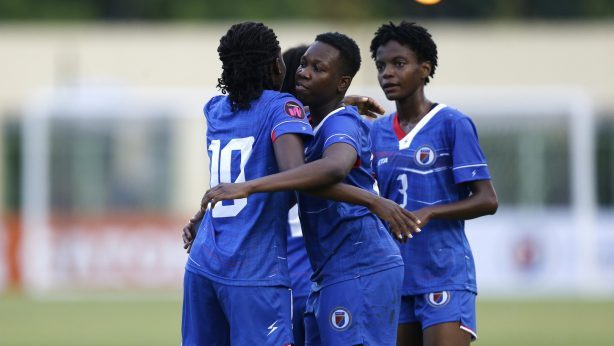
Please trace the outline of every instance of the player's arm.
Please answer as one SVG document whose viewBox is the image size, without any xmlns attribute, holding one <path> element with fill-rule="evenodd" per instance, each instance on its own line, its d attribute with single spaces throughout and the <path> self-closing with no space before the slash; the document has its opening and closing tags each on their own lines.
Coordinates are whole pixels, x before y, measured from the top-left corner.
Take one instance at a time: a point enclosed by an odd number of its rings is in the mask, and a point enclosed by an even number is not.
<svg viewBox="0 0 614 346">
<path fill-rule="evenodd" d="M 298 134 L 288 133 L 277 138 L 274 143 L 274 150 L 279 169 L 281 171 L 285 171 L 300 166 L 304 164 L 303 139 Z M 205 214 L 208 201 L 206 201 L 207 193 L 203 198 L 200 209 L 189 221 L 183 228 L 182 233 L 182 237 L 185 248 L 189 254 L 192 243 L 196 236 L 198 230 L 198 226 Z M 239 185 L 240 188 L 242 184 L 228 184 L 231 185 Z"/>
<path fill-rule="evenodd" d="M 190 252 L 193 241 L 196 237 L 199 225 L 205 215 L 206 209 L 201 208 L 188 222 L 182 229 L 182 237 L 184 245 L 184 250 L 185 248 L 188 254 Z"/>
<path fill-rule="evenodd" d="M 448 204 L 437 205 L 426 207 L 413 212 L 422 222 L 422 226 L 426 224 L 430 219 L 459 219 L 464 220 L 476 218 L 481 216 L 494 214 L 498 207 L 498 202 L 495 190 L 492 184 L 491 180 L 480 180 L 464 183 L 471 189 L 471 194 L 468 198 Z"/>
<path fill-rule="evenodd" d="M 279 144 L 280 148 L 275 150 L 280 169 L 290 169 L 280 173 L 238 184 L 220 184 L 206 192 L 201 204 L 205 208 L 209 202 L 213 206 L 221 200 L 244 198 L 254 193 L 290 190 L 300 190 L 323 198 L 366 206 L 373 212 L 389 224 L 392 232 L 396 234 L 399 239 L 411 238 L 411 233 L 419 231 L 417 218 L 393 202 L 372 194 L 365 190 L 345 184 L 338 183 L 347 176 L 354 165 L 357 157 L 356 150 L 351 145 L 344 143 L 336 143 L 329 146 L 324 152 L 322 158 L 307 164 L 302 164 L 303 158 L 302 146 L 297 154 L 298 143 L 290 136 L 285 135 L 278 138 L 275 144 L 275 149 Z"/>
<path fill-rule="evenodd" d="M 371 212 L 379 217 L 388 224 L 391 232 L 402 242 L 413 237 L 413 233 L 421 231 L 418 225 L 421 225 L 421 221 L 412 213 L 401 207 L 395 202 L 372 193 L 366 190 L 344 183 L 337 183 L 337 184 L 318 190 L 305 191 L 305 192 L 322 198 L 364 206 L 368 208 Z"/>
<path fill-rule="evenodd" d="M 313 190 L 298 189 L 322 198 L 365 206 L 372 212 L 386 222 L 398 239 L 402 241 L 412 237 L 412 233 L 421 231 L 417 226 L 420 222 L 412 213 L 401 207 L 397 203 L 373 194 L 363 189 L 343 183 L 336 184 Z M 278 164 L 281 171 L 304 166 L 303 145 L 302 140 L 297 136 L 284 135 L 278 138 L 274 147 Z M 324 153 L 323 157 L 338 163 L 343 166 L 342 172 L 343 176 L 340 180 L 344 179 L 352 168 L 356 160 L 356 151 L 352 146 L 342 143 L 338 143 L 330 146 Z"/>
<path fill-rule="evenodd" d="M 287 135 L 278 137 L 273 147 L 284 146 L 279 151 L 275 149 L 276 156 L 280 170 L 284 168 L 292 168 L 282 172 L 241 183 L 222 183 L 210 189 L 203 198 L 201 206 L 205 207 L 209 202 L 213 207 L 218 201 L 225 200 L 243 198 L 255 193 L 294 190 L 306 191 L 325 187 L 342 181 L 351 169 L 356 159 L 356 150 L 351 146 L 344 143 L 335 143 L 328 147 L 323 154 L 322 158 L 306 164 L 298 161 L 303 161 L 303 149 L 296 151 L 297 143 Z"/>
</svg>

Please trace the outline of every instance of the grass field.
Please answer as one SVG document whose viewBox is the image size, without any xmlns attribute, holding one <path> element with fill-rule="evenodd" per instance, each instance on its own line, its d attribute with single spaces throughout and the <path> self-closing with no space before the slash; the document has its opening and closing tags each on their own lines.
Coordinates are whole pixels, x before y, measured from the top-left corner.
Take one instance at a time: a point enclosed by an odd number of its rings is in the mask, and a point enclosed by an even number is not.
<svg viewBox="0 0 614 346">
<path fill-rule="evenodd" d="M 181 297 L 160 298 L 117 299 L 33 300 L 17 295 L 0 296 L 0 346 L 65 346 L 82 345 L 95 346 L 100 345 L 111 346 L 146 345 L 175 346 L 180 344 Z M 498 301 L 483 299 L 478 302 L 478 324 L 479 340 L 473 345 L 527 345 L 531 346 L 550 345 L 614 345 L 614 300 L 604 301 L 582 301 L 570 300 L 526 301 L 522 300 Z"/>
</svg>

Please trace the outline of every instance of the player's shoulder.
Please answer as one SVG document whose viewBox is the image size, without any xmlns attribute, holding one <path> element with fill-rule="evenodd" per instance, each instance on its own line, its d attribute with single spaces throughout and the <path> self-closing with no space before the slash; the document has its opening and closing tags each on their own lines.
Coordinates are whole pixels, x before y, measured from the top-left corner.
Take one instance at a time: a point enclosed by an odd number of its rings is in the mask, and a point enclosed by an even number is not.
<svg viewBox="0 0 614 346">
<path fill-rule="evenodd" d="M 445 106 L 438 114 L 439 124 L 434 125 L 443 129 L 450 136 L 455 136 L 455 133 L 462 132 L 466 134 L 472 134 L 477 136 L 477 130 L 475 125 L 472 119 L 466 114 L 450 106 Z"/>
<path fill-rule="evenodd" d="M 262 98 L 267 107 L 270 112 L 284 112 L 287 116 L 298 119 L 303 120 L 306 116 L 303 105 L 300 101 L 290 94 L 277 91 L 269 90 L 265 90 L 261 98 Z"/>
<path fill-rule="evenodd" d="M 232 112 L 231 105 L 228 97 L 223 95 L 217 95 L 208 100 L 203 107 L 203 111 L 204 115 L 209 123 L 216 123 L 224 118 L 227 114 Z"/>
<path fill-rule="evenodd" d="M 374 132 L 380 131 L 381 129 L 390 128 L 392 124 L 393 119 L 396 113 L 397 112 L 395 112 L 388 114 L 377 118 L 377 119 L 373 120 L 371 126 L 371 131 Z"/>
<path fill-rule="evenodd" d="M 334 127 L 336 128 L 340 126 L 345 127 L 351 127 L 353 126 L 358 127 L 362 127 L 367 126 L 359 113 L 357 108 L 353 106 L 342 106 L 329 113 L 325 120 L 322 124 L 322 127 Z"/>
<path fill-rule="evenodd" d="M 354 120 L 361 119 L 361 117 L 359 113 L 357 107 L 353 106 L 346 105 L 339 108 L 332 112 L 331 111 L 331 116 L 338 117 L 344 117 L 349 118 Z"/>
<path fill-rule="evenodd" d="M 374 127 L 378 126 L 376 127 L 387 126 L 385 125 L 391 123 L 396 113 L 397 112 L 393 112 L 386 115 L 379 117 L 372 122 Z"/>
<path fill-rule="evenodd" d="M 448 121 L 456 122 L 462 120 L 467 120 L 471 121 L 471 119 L 468 115 L 457 109 L 448 105 L 442 104 L 440 104 L 441 109 L 439 110 L 438 115 L 441 118 Z"/>
</svg>

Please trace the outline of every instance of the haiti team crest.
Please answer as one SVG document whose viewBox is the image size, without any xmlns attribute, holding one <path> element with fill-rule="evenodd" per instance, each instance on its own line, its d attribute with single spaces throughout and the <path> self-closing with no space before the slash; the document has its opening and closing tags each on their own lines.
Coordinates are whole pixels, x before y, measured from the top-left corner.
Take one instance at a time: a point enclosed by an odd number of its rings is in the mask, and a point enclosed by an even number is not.
<svg viewBox="0 0 614 346">
<path fill-rule="evenodd" d="M 333 310 L 330 316 L 330 321 L 332 326 L 334 330 L 341 331 L 345 330 L 350 327 L 351 321 L 351 316 L 350 311 L 343 307 L 338 307 Z"/>
<path fill-rule="evenodd" d="M 434 163 L 436 156 L 435 151 L 430 147 L 426 145 L 422 145 L 424 146 L 421 146 L 416 150 L 414 158 L 417 165 L 424 167 L 432 165 Z"/>
<path fill-rule="evenodd" d="M 429 293 L 426 295 L 426 299 L 429 305 L 433 306 L 434 307 L 440 307 L 446 305 L 450 300 L 451 295 L 449 291 L 440 291 L 442 292 L 437 292 Z"/>
</svg>

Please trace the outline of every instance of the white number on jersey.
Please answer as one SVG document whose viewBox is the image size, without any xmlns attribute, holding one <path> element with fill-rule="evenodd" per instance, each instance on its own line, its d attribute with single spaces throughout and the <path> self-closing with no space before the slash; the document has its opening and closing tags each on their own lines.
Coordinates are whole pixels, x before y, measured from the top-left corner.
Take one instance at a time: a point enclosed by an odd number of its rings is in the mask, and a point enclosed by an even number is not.
<svg viewBox="0 0 614 346">
<path fill-rule="evenodd" d="M 402 194 L 403 198 L 403 201 L 399 205 L 404 208 L 406 207 L 407 203 L 407 189 L 408 187 L 407 176 L 406 174 L 402 174 L 397 177 L 397 178 L 401 183 L 401 187 L 397 190 Z"/>
<path fill-rule="evenodd" d="M 208 150 L 212 151 L 211 158 L 210 187 L 214 187 L 220 183 L 230 183 L 232 175 L 231 173 L 232 155 L 232 151 L 240 151 L 240 171 L 236 179 L 233 183 L 238 183 L 245 182 L 245 175 L 244 168 L 251 154 L 254 141 L 254 137 L 250 136 L 245 138 L 236 138 L 231 140 L 224 148 L 220 150 L 221 143 L 220 140 L 212 140 Z M 223 205 L 220 201 L 212 210 L 212 217 L 235 217 L 247 204 L 247 198 L 233 200 L 233 205 Z"/>
</svg>

